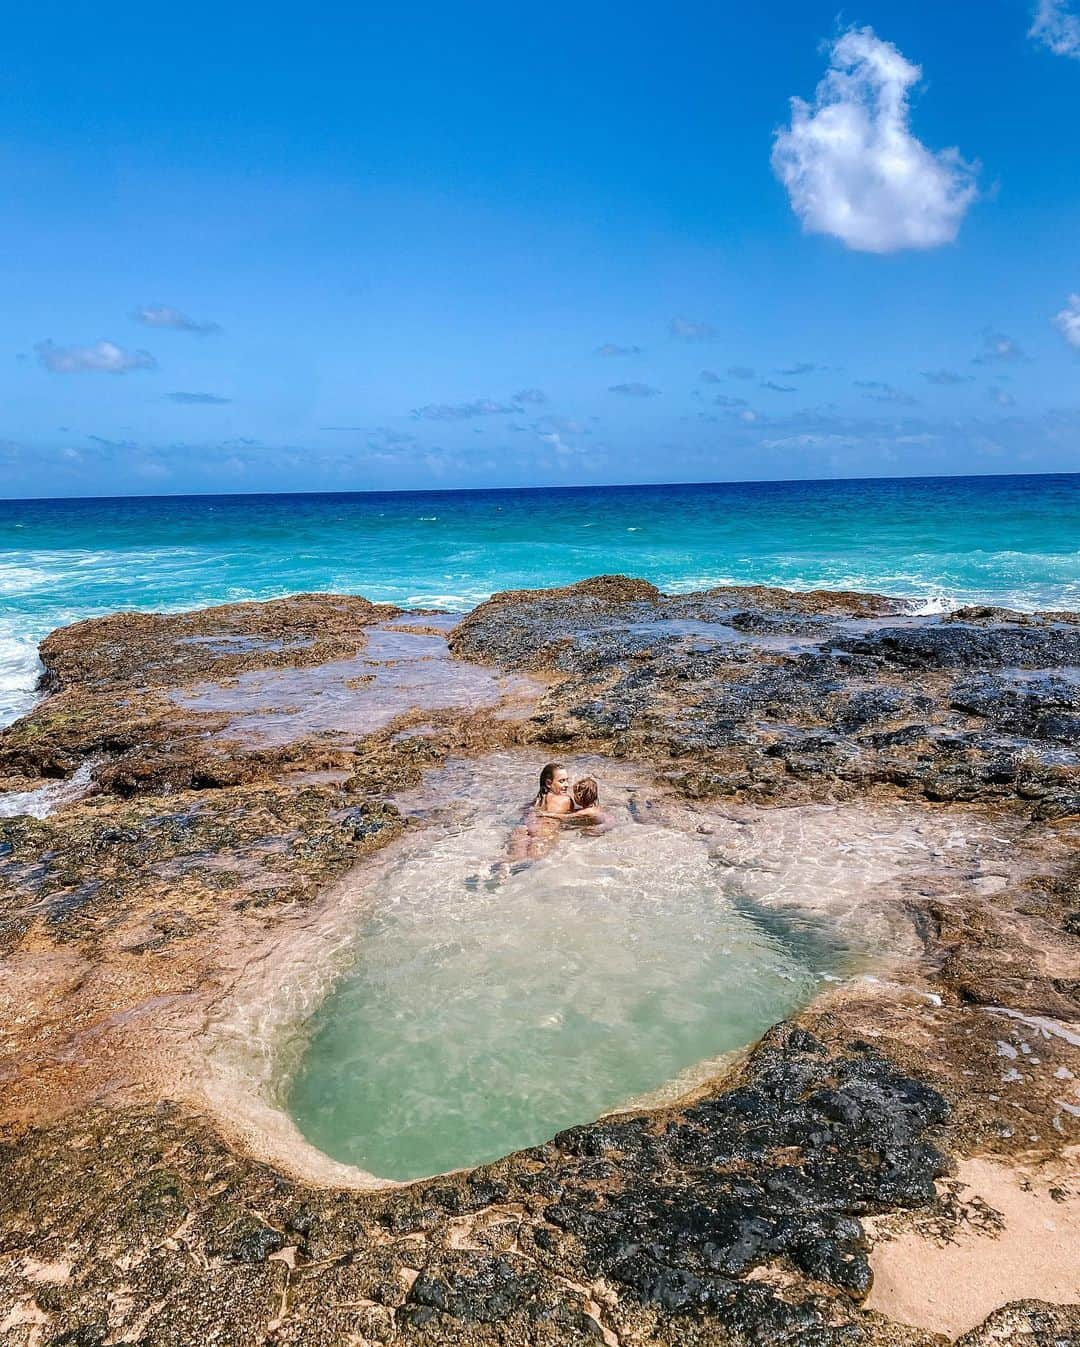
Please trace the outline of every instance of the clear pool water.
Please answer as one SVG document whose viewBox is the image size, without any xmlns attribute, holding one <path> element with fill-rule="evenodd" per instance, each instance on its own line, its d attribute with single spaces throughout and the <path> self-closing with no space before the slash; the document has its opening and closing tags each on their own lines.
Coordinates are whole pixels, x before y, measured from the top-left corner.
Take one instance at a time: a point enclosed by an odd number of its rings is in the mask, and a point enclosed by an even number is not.
<svg viewBox="0 0 1080 1347">
<path fill-rule="evenodd" d="M 521 840 L 516 831 L 539 764 L 528 754 L 504 752 L 440 767 L 398 802 L 412 820 L 404 835 L 274 931 L 215 1008 L 207 1025 L 204 1081 L 208 1099 L 272 1161 L 332 1183 L 405 1180 L 489 1160 L 621 1107 L 675 1099 L 714 1078 L 727 1057 L 821 992 L 865 996 L 924 956 L 910 912 L 932 894 L 941 903 L 996 892 L 1017 873 L 1017 823 L 959 809 L 877 802 L 771 807 L 678 803 L 634 764 L 594 758 L 570 761 L 571 772 L 595 774 L 612 821 L 609 831 L 567 830 L 532 865 L 515 870 L 505 864 Z"/>
<path fill-rule="evenodd" d="M 526 783 L 496 772 L 470 781 L 456 821 L 419 849 L 407 850 L 379 878 L 373 907 L 357 933 L 351 966 L 306 1025 L 307 1041 L 288 1091 L 287 1108 L 307 1140 L 333 1157 L 385 1178 L 408 1179 L 494 1159 L 647 1094 L 694 1068 L 748 1043 L 812 997 L 823 976 L 850 970 L 857 962 L 839 928 L 819 915 L 778 909 L 759 903 L 737 864 L 715 858 L 710 835 L 630 813 L 634 792 L 614 787 L 609 829 L 565 829 L 548 854 L 516 871 L 492 875 L 512 840 Z"/>
</svg>

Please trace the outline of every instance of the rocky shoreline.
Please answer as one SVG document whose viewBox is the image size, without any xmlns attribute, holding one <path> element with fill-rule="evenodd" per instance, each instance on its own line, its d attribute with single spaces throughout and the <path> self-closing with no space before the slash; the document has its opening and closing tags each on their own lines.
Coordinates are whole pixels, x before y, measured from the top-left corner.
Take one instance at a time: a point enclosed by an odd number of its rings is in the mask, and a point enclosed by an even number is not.
<svg viewBox="0 0 1080 1347">
<path fill-rule="evenodd" d="M 1080 616 L 979 609 L 923 617 L 882 596 L 735 588 L 667 597 L 643 581 L 604 576 L 566 589 L 499 594 L 461 621 L 322 594 L 174 616 L 120 615 L 63 628 L 42 644 L 46 698 L 0 736 L 1 1153 L 0 1330 L 13 1344 L 364 1343 L 854 1344 L 1065 1343 L 1080 1336 L 1075 1260 L 1080 1129 Z M 817 803 L 914 803 L 941 816 L 1007 823 L 1011 861 L 1002 874 L 902 895 L 922 954 L 896 982 L 846 986 L 775 1030 L 721 1078 L 666 1107 L 584 1123 L 535 1148 L 468 1172 L 374 1189 L 308 1173 L 236 1126 L 204 1096 L 201 1034 L 262 949 L 334 897 L 335 884 L 422 821 L 405 815 L 399 797 L 448 761 L 515 749 L 546 755 L 593 752 L 638 764 L 673 800 L 779 809 Z M 52 801 L 53 812 L 4 810 L 14 799 Z M 81 774 L 87 785 L 55 797 L 55 785 Z"/>
</svg>

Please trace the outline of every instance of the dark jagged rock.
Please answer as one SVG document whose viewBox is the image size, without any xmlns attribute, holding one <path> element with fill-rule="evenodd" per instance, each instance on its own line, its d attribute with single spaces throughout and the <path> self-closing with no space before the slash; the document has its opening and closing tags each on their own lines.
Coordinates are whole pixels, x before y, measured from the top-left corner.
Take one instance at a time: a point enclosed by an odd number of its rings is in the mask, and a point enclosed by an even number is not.
<svg viewBox="0 0 1080 1347">
<path fill-rule="evenodd" d="M 956 685 L 952 691 L 951 704 L 958 711 L 987 720 L 1001 733 L 1072 746 L 1080 744 L 1080 680 L 1074 681 L 1050 674 L 1024 680 L 1008 675 L 984 673 Z"/>
<path fill-rule="evenodd" d="M 843 637 L 837 643 L 839 648 L 904 667 L 938 669 L 961 667 L 1012 667 L 1038 669 L 1080 664 L 1080 630 L 1073 624 L 1049 623 L 1044 626 L 1030 626 L 1007 620 L 998 626 L 979 627 L 955 622 L 917 627 L 886 629 L 860 637 Z"/>
<path fill-rule="evenodd" d="M 871 1282 L 859 1216 L 900 1206 L 920 1206 L 934 1200 L 934 1181 L 948 1166 L 926 1137 L 948 1114 L 939 1093 L 903 1076 L 875 1053 L 831 1058 L 810 1034 L 795 1035 L 773 1033 L 755 1055 L 745 1085 L 690 1107 L 657 1131 L 636 1119 L 599 1123 L 560 1134 L 553 1143 L 562 1156 L 608 1156 L 620 1183 L 596 1189 L 572 1169 L 560 1187 L 559 1200 L 545 1212 L 546 1219 L 580 1238 L 588 1273 L 620 1282 L 642 1301 L 675 1313 L 715 1309 L 736 1294 L 732 1280 L 767 1262 L 784 1257 L 814 1278 L 861 1298 Z"/>
<path fill-rule="evenodd" d="M 452 634 L 453 649 L 467 658 L 550 671 L 557 680 L 533 720 L 539 734 L 555 744 L 582 737 L 621 754 L 693 756 L 699 764 L 684 780 L 690 794 L 738 790 L 756 799 L 845 794 L 877 785 L 919 792 L 934 800 L 1029 799 L 1045 819 L 1066 817 L 1075 810 L 1080 762 L 1079 684 L 1071 674 L 1053 672 L 1080 664 L 1080 620 L 1071 614 L 1024 615 L 997 609 L 966 609 L 950 618 L 904 616 L 900 601 L 861 602 L 855 595 L 797 595 L 722 589 L 682 596 L 591 595 L 586 603 L 572 585 L 566 589 L 501 595 L 476 609 Z"/>
</svg>

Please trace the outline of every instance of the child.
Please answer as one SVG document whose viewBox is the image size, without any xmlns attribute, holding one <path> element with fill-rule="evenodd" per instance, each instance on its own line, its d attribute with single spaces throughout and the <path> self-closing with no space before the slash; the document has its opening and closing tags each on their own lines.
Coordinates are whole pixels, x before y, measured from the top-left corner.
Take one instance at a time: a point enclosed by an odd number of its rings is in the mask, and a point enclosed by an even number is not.
<svg viewBox="0 0 1080 1347">
<path fill-rule="evenodd" d="M 597 821 L 602 820 L 603 816 L 599 805 L 599 793 L 597 781 L 591 777 L 583 777 L 574 784 L 571 794 L 574 807 L 571 816 L 574 819 Z"/>
</svg>

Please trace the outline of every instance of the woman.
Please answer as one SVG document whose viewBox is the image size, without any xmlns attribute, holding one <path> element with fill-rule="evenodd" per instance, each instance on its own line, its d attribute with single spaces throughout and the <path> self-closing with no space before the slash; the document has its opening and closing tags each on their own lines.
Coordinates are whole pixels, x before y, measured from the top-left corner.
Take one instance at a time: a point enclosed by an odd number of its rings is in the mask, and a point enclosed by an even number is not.
<svg viewBox="0 0 1080 1347">
<path fill-rule="evenodd" d="M 515 828 L 509 840 L 507 850 L 510 863 L 519 863 L 540 858 L 550 851 L 559 834 L 560 828 L 556 820 L 573 813 L 574 804 L 570 791 L 569 773 L 561 763 L 549 763 L 541 771 L 538 794 L 528 807 L 522 824 Z M 506 862 L 501 862 L 491 868 L 501 874 L 506 873 Z"/>
<path fill-rule="evenodd" d="M 560 763 L 549 763 L 543 769 L 540 776 L 539 790 L 532 806 L 544 815 L 563 816 L 574 811 L 574 802 L 571 796 L 569 774 L 566 768 Z"/>
<path fill-rule="evenodd" d="M 582 807 L 571 791 L 569 773 L 561 763 L 549 763 L 542 769 L 537 795 L 527 808 L 524 820 L 512 833 L 507 846 L 507 858 L 492 865 L 491 872 L 497 881 L 549 853 L 561 833 L 561 821 L 575 815 L 587 822 L 599 818 L 598 809 Z M 589 803 L 594 804 L 597 797 L 595 793 Z"/>
</svg>

